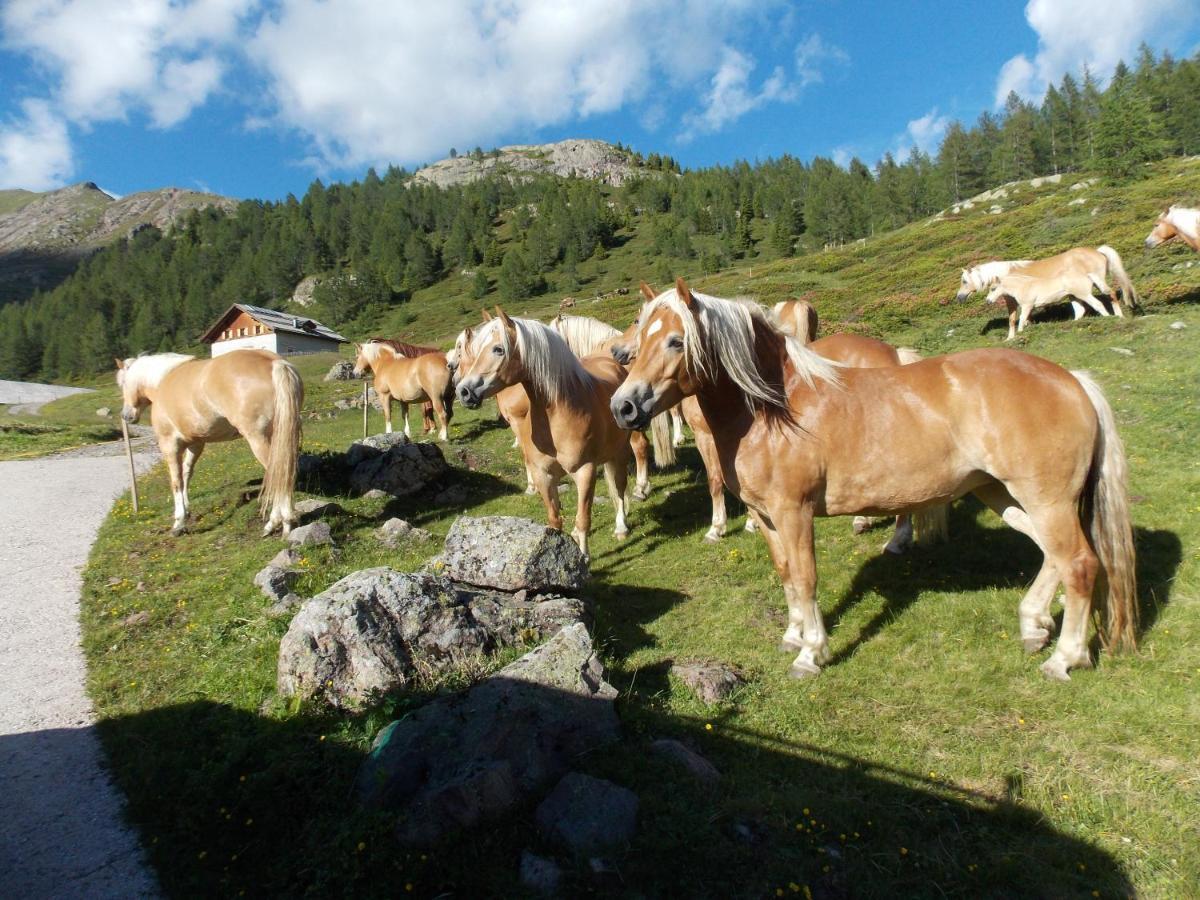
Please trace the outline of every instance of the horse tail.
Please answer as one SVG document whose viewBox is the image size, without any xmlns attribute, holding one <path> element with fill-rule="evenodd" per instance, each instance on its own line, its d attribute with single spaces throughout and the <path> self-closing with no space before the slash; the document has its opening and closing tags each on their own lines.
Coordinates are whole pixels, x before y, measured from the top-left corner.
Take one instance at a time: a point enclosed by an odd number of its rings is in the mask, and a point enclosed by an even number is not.
<svg viewBox="0 0 1200 900">
<path fill-rule="evenodd" d="M 911 519 L 917 541 L 921 543 L 939 543 L 949 540 L 949 512 L 950 504 L 946 503 L 920 510 L 911 514 Z M 923 355 L 913 348 L 899 347 L 896 352 L 901 365 L 908 365 L 923 360 Z"/>
<path fill-rule="evenodd" d="M 1093 546 L 1101 562 L 1102 576 L 1097 583 L 1107 593 L 1104 611 L 1105 628 L 1100 631 L 1102 643 L 1109 651 L 1135 649 L 1138 617 L 1134 542 L 1129 508 L 1126 455 L 1110 406 L 1099 387 L 1087 373 L 1074 370 L 1073 375 L 1083 388 L 1096 412 L 1099 423 L 1091 470 L 1082 498 L 1083 517 Z"/>
<path fill-rule="evenodd" d="M 665 411 L 652 418 L 650 425 L 650 434 L 656 467 L 661 469 L 674 464 L 676 460 L 676 453 L 671 434 L 669 411 Z"/>
<path fill-rule="evenodd" d="M 1109 271 L 1116 281 L 1122 293 L 1122 298 L 1131 310 L 1140 308 L 1140 302 L 1135 289 L 1123 265 L 1121 258 L 1115 249 L 1107 245 L 1102 245 L 1096 249 L 1106 258 Z"/>
<path fill-rule="evenodd" d="M 272 364 L 271 376 L 274 388 L 274 405 L 271 436 L 260 499 L 260 515 L 270 523 L 276 512 L 280 515 L 284 535 L 288 532 L 294 519 L 293 500 L 301 435 L 301 423 L 300 412 L 304 395 L 303 381 L 295 367 L 283 359 L 275 359 Z"/>
</svg>

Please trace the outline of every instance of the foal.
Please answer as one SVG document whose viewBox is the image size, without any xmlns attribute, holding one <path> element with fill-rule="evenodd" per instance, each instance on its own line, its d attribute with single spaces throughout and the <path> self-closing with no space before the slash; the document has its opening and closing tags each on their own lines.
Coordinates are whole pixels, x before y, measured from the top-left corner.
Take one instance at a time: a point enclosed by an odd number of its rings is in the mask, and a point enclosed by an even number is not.
<svg viewBox="0 0 1200 900">
<path fill-rule="evenodd" d="M 387 433 L 392 433 L 391 400 L 395 399 L 400 402 L 404 435 L 410 437 L 408 409 L 410 403 L 430 401 L 439 427 L 439 440 L 446 441 L 453 407 L 453 388 L 445 354 L 438 352 L 412 357 L 403 356 L 385 342 L 374 340 L 363 344 L 356 344 L 357 355 L 354 370 L 355 376 L 360 376 L 368 367 L 373 372 L 376 392 L 382 405 Z"/>
</svg>

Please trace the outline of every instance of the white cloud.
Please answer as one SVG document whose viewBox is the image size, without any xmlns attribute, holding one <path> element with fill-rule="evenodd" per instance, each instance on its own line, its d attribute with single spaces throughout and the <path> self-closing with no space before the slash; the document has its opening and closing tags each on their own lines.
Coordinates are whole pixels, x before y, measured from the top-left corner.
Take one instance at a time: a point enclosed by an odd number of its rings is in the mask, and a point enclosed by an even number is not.
<svg viewBox="0 0 1200 900">
<path fill-rule="evenodd" d="M 906 129 L 906 138 L 922 152 L 931 153 L 935 152 L 940 141 L 951 121 L 950 117 L 945 115 L 939 115 L 936 106 L 922 117 L 908 121 Z"/>
<path fill-rule="evenodd" d="M 852 147 L 846 146 L 839 146 L 833 149 L 831 156 L 832 161 L 841 168 L 848 168 L 855 155 Z"/>
<path fill-rule="evenodd" d="M 1085 64 L 1100 78 L 1106 78 L 1121 59 L 1131 62 L 1138 46 L 1142 41 L 1161 46 L 1169 34 L 1183 32 L 1197 17 L 1198 7 L 1193 0 L 1030 0 L 1025 9 L 1026 20 L 1038 36 L 1038 50 L 1032 60 L 1022 54 L 1010 58 L 1003 66 L 998 77 L 995 95 L 996 106 L 1002 106 L 1009 92 L 1014 90 L 1027 99 L 1040 99 L 1049 84 L 1058 82 L 1066 72 L 1077 73 Z"/>
<path fill-rule="evenodd" d="M 754 60 L 729 46 L 723 49 L 721 64 L 711 79 L 710 86 L 704 97 L 704 106 L 700 112 L 686 115 L 684 122 L 685 126 L 684 139 L 690 139 L 697 134 L 716 132 L 747 113 L 772 101 L 792 99 L 796 89 L 788 84 L 781 68 L 776 68 L 759 88 L 750 88 L 750 77 L 755 65 Z"/>
<path fill-rule="evenodd" d="M 21 188 L 40 191 L 62 186 L 73 172 L 73 160 L 67 124 L 54 113 L 45 101 L 27 100 L 21 104 L 22 115 L 19 119 L 0 124 L 0 188 Z"/>
<path fill-rule="evenodd" d="M 803 88 L 811 84 L 823 82 L 824 78 L 823 69 L 827 63 L 845 64 L 849 62 L 849 57 L 844 50 L 836 46 L 828 44 L 816 33 L 811 33 L 795 49 L 795 60 L 799 86 Z"/>
</svg>

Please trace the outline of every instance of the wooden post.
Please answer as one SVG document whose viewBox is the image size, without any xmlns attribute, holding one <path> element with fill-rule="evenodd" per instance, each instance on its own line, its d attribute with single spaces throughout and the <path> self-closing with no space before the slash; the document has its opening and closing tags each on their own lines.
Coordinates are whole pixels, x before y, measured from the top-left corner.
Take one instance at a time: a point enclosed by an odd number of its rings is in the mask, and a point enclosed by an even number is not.
<svg viewBox="0 0 1200 900">
<path fill-rule="evenodd" d="M 138 514 L 139 508 L 138 493 L 136 479 L 136 474 L 130 439 L 127 422 L 122 415 L 121 423 L 131 482 L 132 507 L 134 514 Z"/>
<path fill-rule="evenodd" d="M 363 387 L 363 438 L 368 438 L 369 395 L 368 380 L 364 378 Z"/>
</svg>

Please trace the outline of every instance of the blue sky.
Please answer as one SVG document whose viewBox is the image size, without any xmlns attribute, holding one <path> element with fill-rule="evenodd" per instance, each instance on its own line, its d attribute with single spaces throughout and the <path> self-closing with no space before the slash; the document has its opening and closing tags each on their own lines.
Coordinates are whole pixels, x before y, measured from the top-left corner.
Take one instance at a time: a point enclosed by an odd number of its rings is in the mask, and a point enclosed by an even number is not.
<svg viewBox="0 0 1200 900">
<path fill-rule="evenodd" d="M 1037 100 L 1049 81 L 1087 64 L 1105 78 L 1119 58 L 1131 59 L 1140 41 L 1185 56 L 1200 50 L 1199 0 L 1030 0 L 1026 3 L 673 0 L 496 0 L 426 2 L 359 0 L 1 0 L 0 16 L 0 186 L 43 190 L 86 179 L 119 194 L 170 185 L 273 200 L 303 192 L 314 177 L 352 181 L 372 165 L 419 165 L 459 149 L 592 136 L 672 155 L 689 167 L 782 155 L 860 157 L 872 163 L 888 150 L 903 155 L 915 144 L 933 150 L 950 118 L 972 121 L 1011 89 Z"/>
</svg>

